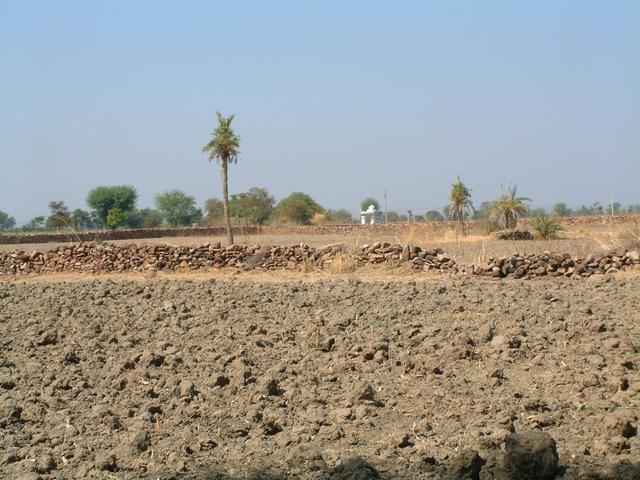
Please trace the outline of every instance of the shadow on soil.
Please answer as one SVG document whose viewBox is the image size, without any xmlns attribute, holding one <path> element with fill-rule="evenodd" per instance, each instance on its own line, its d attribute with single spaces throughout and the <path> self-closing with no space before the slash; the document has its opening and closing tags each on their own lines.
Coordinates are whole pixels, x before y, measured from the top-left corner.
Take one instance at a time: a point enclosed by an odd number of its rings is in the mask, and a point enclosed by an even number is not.
<svg viewBox="0 0 640 480">
<path fill-rule="evenodd" d="M 568 468 L 559 466 L 553 475 L 548 472 L 534 472 L 525 467 L 518 472 L 496 469 L 496 465 L 481 459 L 461 463 L 459 457 L 452 459 L 448 464 L 426 464 L 421 468 L 417 468 L 407 471 L 391 468 L 385 468 L 386 473 L 380 471 L 364 459 L 357 457 L 345 461 L 336 468 L 311 468 L 308 472 L 295 474 L 279 473 L 277 468 L 258 471 L 245 475 L 233 476 L 213 471 L 205 471 L 158 478 L 162 480 L 174 479 L 221 480 L 302 480 L 306 479 L 349 480 L 384 480 L 417 479 L 452 480 L 548 480 L 640 480 L 640 463 L 622 463 L 608 466 L 580 465 L 575 464 Z"/>
</svg>

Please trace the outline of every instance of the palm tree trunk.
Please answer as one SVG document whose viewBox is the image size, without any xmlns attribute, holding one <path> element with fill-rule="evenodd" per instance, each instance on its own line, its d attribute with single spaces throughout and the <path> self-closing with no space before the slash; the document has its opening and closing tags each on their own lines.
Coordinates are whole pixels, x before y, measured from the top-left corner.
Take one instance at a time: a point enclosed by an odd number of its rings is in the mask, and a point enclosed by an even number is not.
<svg viewBox="0 0 640 480">
<path fill-rule="evenodd" d="M 224 158 L 221 162 L 221 176 L 223 195 L 223 207 L 224 219 L 226 228 L 228 245 L 232 245 L 234 243 L 233 234 L 230 219 L 229 209 L 228 188 L 228 160 Z"/>
</svg>

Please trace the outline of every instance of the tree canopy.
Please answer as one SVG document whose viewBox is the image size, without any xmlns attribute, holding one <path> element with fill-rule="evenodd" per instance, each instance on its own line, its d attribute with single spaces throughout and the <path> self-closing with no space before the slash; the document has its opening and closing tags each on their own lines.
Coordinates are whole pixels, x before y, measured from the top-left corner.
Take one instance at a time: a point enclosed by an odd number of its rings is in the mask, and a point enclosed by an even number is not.
<svg viewBox="0 0 640 480">
<path fill-rule="evenodd" d="M 318 213 L 321 213 L 325 210 L 307 194 L 300 192 L 294 192 L 279 202 L 274 211 L 274 216 L 277 221 L 285 223 L 306 224 L 310 224 L 314 216 Z"/>
<path fill-rule="evenodd" d="M 173 227 L 182 226 L 189 226 L 201 220 L 202 216 L 202 211 L 196 207 L 195 198 L 186 194 L 179 190 L 174 190 L 158 195 L 155 199 L 155 204 L 158 211 L 163 219 L 168 225 Z"/>
<path fill-rule="evenodd" d="M 0 211 L 0 231 L 6 230 L 10 230 L 14 228 L 16 224 L 15 218 L 11 216 L 7 213 L 2 211 Z"/>
<path fill-rule="evenodd" d="M 91 228 L 93 225 L 92 219 L 90 213 L 82 209 L 77 208 L 71 214 L 70 219 L 71 225 L 74 229 L 79 230 Z"/>
<path fill-rule="evenodd" d="M 64 201 L 51 201 L 48 205 L 50 211 L 50 215 L 46 221 L 46 225 L 50 228 L 54 228 L 56 229 L 68 227 L 71 225 L 71 216 L 69 211 Z"/>
<path fill-rule="evenodd" d="M 128 217 L 128 213 L 121 209 L 117 208 L 113 208 L 108 211 L 107 217 L 107 225 L 113 229 L 115 229 L 122 225 L 127 221 Z"/>
<path fill-rule="evenodd" d="M 248 225 L 262 225 L 267 221 L 273 210 L 275 202 L 275 198 L 269 194 L 265 188 L 253 187 L 248 192 L 232 195 L 229 206 L 231 216 L 242 220 Z"/>
<path fill-rule="evenodd" d="M 108 225 L 107 218 L 109 210 L 116 208 L 124 212 L 131 212 L 134 210 L 138 196 L 135 188 L 131 186 L 120 185 L 118 186 L 100 186 L 93 189 L 89 193 L 86 200 L 89 207 L 95 210 L 97 217 L 101 220 L 101 224 Z"/>
<path fill-rule="evenodd" d="M 443 221 L 444 219 L 443 215 L 438 211 L 436 210 L 430 210 L 426 212 L 424 216 L 427 221 Z"/>
<path fill-rule="evenodd" d="M 380 210 L 379 202 L 375 199 L 371 197 L 367 197 L 362 201 L 360 205 L 361 211 L 366 211 L 372 204 L 375 208 L 375 210 Z"/>
</svg>

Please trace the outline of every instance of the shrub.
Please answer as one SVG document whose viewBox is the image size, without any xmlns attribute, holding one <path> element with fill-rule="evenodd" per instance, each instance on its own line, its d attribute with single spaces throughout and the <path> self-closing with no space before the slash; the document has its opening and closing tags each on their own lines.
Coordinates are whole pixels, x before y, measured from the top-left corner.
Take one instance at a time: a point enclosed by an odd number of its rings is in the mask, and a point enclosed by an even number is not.
<svg viewBox="0 0 640 480">
<path fill-rule="evenodd" d="M 533 229 L 537 232 L 540 237 L 545 238 L 555 238 L 559 232 L 563 230 L 562 226 L 560 225 L 558 221 L 546 215 L 541 215 L 543 216 L 538 217 L 536 221 L 533 225 Z"/>
<path fill-rule="evenodd" d="M 128 217 L 128 213 L 118 208 L 113 208 L 108 211 L 107 218 L 107 225 L 115 230 L 119 226 L 125 223 Z"/>
</svg>

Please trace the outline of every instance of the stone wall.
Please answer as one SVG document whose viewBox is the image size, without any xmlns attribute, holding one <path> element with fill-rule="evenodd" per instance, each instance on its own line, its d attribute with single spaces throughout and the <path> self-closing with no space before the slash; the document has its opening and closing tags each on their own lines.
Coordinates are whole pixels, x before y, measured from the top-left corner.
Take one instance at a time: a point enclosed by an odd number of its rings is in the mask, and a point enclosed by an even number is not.
<svg viewBox="0 0 640 480">
<path fill-rule="evenodd" d="M 384 265 L 395 268 L 405 266 L 414 271 L 434 271 L 494 277 L 530 278 L 547 276 L 584 277 L 639 268 L 640 258 L 638 251 L 618 251 L 599 256 L 573 257 L 568 254 L 549 253 L 493 258 L 484 265 L 459 265 L 440 249 L 427 250 L 414 246 L 377 242 L 364 245 L 355 251 L 350 251 L 341 244 L 318 248 L 306 245 L 290 246 L 246 246 L 232 245 L 228 247 L 207 243 L 197 247 L 178 247 L 166 245 L 121 245 L 86 243 L 58 247 L 47 252 L 17 250 L 12 252 L 0 253 L 0 275 L 18 275 L 60 273 L 93 273 L 204 270 L 208 269 L 275 270 L 309 271 L 326 269 L 338 261 L 342 264 L 349 260 L 356 268 L 368 265 Z"/>
<path fill-rule="evenodd" d="M 225 227 L 194 227 L 190 228 L 127 229 L 69 233 L 52 233 L 46 232 L 30 234 L 19 233 L 11 234 L 0 234 L 0 244 L 59 243 L 85 242 L 100 240 L 106 241 L 143 239 L 169 237 L 208 236 L 225 236 Z M 367 232 L 367 234 L 404 232 L 409 227 L 418 229 L 423 228 L 437 231 L 455 228 L 456 223 L 448 221 L 435 221 L 431 222 L 411 223 L 404 222 L 370 225 L 351 224 L 343 225 L 276 225 L 241 227 L 235 227 L 233 232 L 239 235 L 270 234 L 279 235 L 293 234 L 300 235 L 342 234 Z M 620 215 L 615 217 L 601 216 L 563 217 L 558 220 L 564 225 L 619 224 L 633 222 L 640 222 L 640 217 L 633 215 Z M 468 230 L 478 229 L 480 225 L 478 221 L 467 221 L 466 225 Z M 536 219 L 526 218 L 519 221 L 521 225 L 530 226 Z"/>
</svg>

